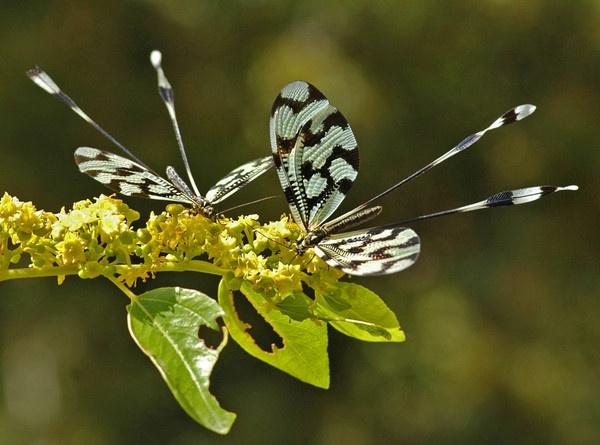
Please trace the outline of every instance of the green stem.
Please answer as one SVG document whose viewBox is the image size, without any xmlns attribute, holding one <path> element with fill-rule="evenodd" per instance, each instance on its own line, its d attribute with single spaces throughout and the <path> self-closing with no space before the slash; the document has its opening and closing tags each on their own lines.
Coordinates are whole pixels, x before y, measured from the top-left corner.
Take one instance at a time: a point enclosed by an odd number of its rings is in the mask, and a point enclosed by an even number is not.
<svg viewBox="0 0 600 445">
<path fill-rule="evenodd" d="M 19 268 L 0 270 L 0 282 L 15 279 L 35 278 L 57 276 L 76 275 L 79 270 L 78 266 L 57 266 L 46 268 Z M 152 272 L 186 272 L 190 271 L 215 275 L 222 276 L 228 271 L 206 261 L 195 260 L 184 263 L 167 263 L 152 270 Z M 123 273 L 128 270 L 145 267 L 142 265 L 120 265 L 116 267 L 117 273 Z M 111 281 L 115 282 L 110 276 Z"/>
<path fill-rule="evenodd" d="M 205 261 L 195 260 L 182 263 L 171 262 L 162 264 L 159 266 L 153 267 L 150 271 L 154 273 L 163 272 L 195 272 L 204 273 L 221 276 L 225 274 L 227 270 Z M 146 265 L 119 265 L 114 268 L 118 274 L 122 274 L 130 270 L 141 269 L 146 269 Z"/>
<path fill-rule="evenodd" d="M 211 263 L 206 261 L 197 260 L 193 260 L 183 265 L 182 270 L 184 271 L 186 270 L 210 274 L 222 276 L 228 271 Z"/>
<path fill-rule="evenodd" d="M 183 272 L 190 271 L 213 274 L 222 276 L 226 271 L 226 270 L 205 261 L 194 260 L 182 264 L 176 263 L 167 263 L 153 270 L 153 272 L 162 272 L 166 271 L 175 272 Z M 104 276 L 108 279 L 124 293 L 131 301 L 135 301 L 137 297 L 125 284 L 113 276 Z M 116 266 L 117 273 L 121 269 L 132 269 L 143 267 L 142 265 L 133 265 L 129 266 Z"/>
<path fill-rule="evenodd" d="M 3 270 L 0 270 L 0 281 L 4 281 L 14 279 L 34 278 L 56 276 L 74 275 L 78 273 L 78 266 L 56 266 L 58 267 L 44 268 L 19 268 Z"/>
<path fill-rule="evenodd" d="M 126 295 L 131 301 L 135 301 L 137 297 L 128 287 L 116 278 L 110 276 L 106 276 L 107 280 L 108 279 Z"/>
</svg>

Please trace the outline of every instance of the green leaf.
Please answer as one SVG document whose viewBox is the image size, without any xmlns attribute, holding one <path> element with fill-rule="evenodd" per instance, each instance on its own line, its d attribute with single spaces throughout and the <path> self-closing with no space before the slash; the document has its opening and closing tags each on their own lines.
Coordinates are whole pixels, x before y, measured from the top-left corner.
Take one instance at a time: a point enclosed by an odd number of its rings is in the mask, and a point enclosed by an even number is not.
<svg viewBox="0 0 600 445">
<path fill-rule="evenodd" d="M 302 321 L 309 318 L 314 318 L 314 316 L 309 309 L 309 305 L 313 302 L 309 301 L 303 293 L 296 293 L 288 296 L 280 303 L 277 304 L 277 308 L 284 314 L 297 321 Z"/>
<path fill-rule="evenodd" d="M 283 313 L 262 295 L 254 290 L 249 283 L 242 282 L 240 290 L 256 310 L 281 338 L 283 342 L 283 348 L 277 348 L 274 344 L 269 352 L 257 345 L 250 332 L 251 327 L 240 319 L 235 308 L 232 290 L 236 288 L 223 277 L 219 286 L 219 302 L 226 314 L 224 318 L 225 324 L 233 339 L 247 352 L 253 356 L 305 382 L 321 388 L 329 388 L 329 363 L 327 351 L 328 340 L 326 323 L 313 319 L 296 320 Z M 313 302 L 305 295 L 299 292 L 294 298 L 297 307 L 299 299 L 303 300 L 306 307 Z"/>
<path fill-rule="evenodd" d="M 227 342 L 227 332 L 223 329 L 224 338 L 216 349 L 210 347 L 198 336 L 201 324 L 219 332 L 216 319 L 223 316 L 223 311 L 215 301 L 204 294 L 195 290 L 176 287 L 155 289 L 138 296 L 127 306 L 129 331 L 137 344 L 156 366 L 182 408 L 196 421 L 212 431 L 222 434 L 228 433 L 235 419 L 236 415 L 221 408 L 214 396 L 209 391 L 209 379 L 220 352 Z"/>
<path fill-rule="evenodd" d="M 323 319 L 328 320 L 333 327 L 344 334 L 360 340 L 374 342 L 401 342 L 405 340 L 405 336 L 399 325 L 397 318 L 378 295 L 365 287 L 352 283 L 338 282 L 325 293 L 315 292 L 317 305 L 316 314 Z"/>
</svg>

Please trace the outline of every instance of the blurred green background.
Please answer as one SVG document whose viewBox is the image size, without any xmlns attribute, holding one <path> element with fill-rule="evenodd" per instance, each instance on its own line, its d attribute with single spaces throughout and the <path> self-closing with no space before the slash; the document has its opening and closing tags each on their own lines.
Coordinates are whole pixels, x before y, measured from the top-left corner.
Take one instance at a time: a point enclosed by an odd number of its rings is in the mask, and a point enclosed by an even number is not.
<svg viewBox="0 0 600 445">
<path fill-rule="evenodd" d="M 392 2 L 256 1 L 219 2 L 61 1 L 2 2 L 0 13 L 0 188 L 50 211 L 108 191 L 76 170 L 71 153 L 80 144 L 113 150 L 101 136 L 33 84 L 23 75 L 26 69 L 38 63 L 101 124 L 156 169 L 180 162 L 168 118 L 156 91 L 155 74 L 147 59 L 152 48 L 163 50 L 165 70 L 175 89 L 180 122 L 198 184 L 204 191 L 235 164 L 269 153 L 268 120 L 270 106 L 279 89 L 290 80 L 304 79 L 316 84 L 349 119 L 361 147 L 362 172 L 341 209 L 348 209 L 438 156 L 473 130 L 481 129 L 505 110 L 520 103 L 537 104 L 537 114 L 521 123 L 493 133 L 468 151 L 385 199 L 381 224 L 478 200 L 500 190 L 538 184 L 580 184 L 581 192 L 556 195 L 533 205 L 451 217 L 412 225 L 422 238 L 422 257 L 410 270 L 388 277 L 355 280 L 378 292 L 396 312 L 409 340 L 404 344 L 364 344 L 331 332 L 332 386 L 328 392 L 312 388 L 246 355 L 233 341 L 224 351 L 211 384 L 224 407 L 240 414 L 229 437 L 220 437 L 197 426 L 178 407 L 157 372 L 129 338 L 125 323 L 125 298 L 106 282 L 69 279 L 59 288 L 53 278 L 0 283 L 0 444 L 120 444 L 143 443 L 196 444 L 453 444 L 457 443 L 600 444 L 600 268 L 599 203 L 600 183 L 600 3 L 596 1 L 512 1 L 508 0 Z M 215 294 L 216 279 L 174 273 L 138 288 L 180 284 Z M 281 191 L 272 171 L 226 203 L 230 205 Z M 252 208 L 264 218 L 277 218 L 288 207 L 282 198 Z M 160 202 L 126 199 L 145 214 L 163 208 Z"/>
</svg>

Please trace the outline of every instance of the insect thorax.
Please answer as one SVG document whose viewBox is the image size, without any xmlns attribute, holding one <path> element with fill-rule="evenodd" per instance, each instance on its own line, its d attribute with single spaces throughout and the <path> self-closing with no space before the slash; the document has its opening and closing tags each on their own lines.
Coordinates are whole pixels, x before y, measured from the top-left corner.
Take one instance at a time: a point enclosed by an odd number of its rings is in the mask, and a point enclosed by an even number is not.
<svg viewBox="0 0 600 445">
<path fill-rule="evenodd" d="M 203 214 L 208 218 L 215 219 L 215 214 L 213 206 L 207 205 L 202 209 Z"/>
<path fill-rule="evenodd" d="M 191 200 L 192 206 L 192 210 L 206 217 L 211 219 L 215 219 L 215 214 L 214 207 L 202 197 L 194 196 Z"/>
<path fill-rule="evenodd" d="M 209 204 L 205 202 L 199 209 L 200 213 L 201 213 L 208 218 L 213 219 L 215 219 L 216 214 L 215 216 L 214 208 Z"/>
<path fill-rule="evenodd" d="M 304 236 L 297 241 L 296 246 L 296 251 L 298 255 L 303 255 L 307 249 L 315 246 L 327 236 L 328 236 L 328 232 L 322 229 L 318 229 L 310 231 Z"/>
</svg>

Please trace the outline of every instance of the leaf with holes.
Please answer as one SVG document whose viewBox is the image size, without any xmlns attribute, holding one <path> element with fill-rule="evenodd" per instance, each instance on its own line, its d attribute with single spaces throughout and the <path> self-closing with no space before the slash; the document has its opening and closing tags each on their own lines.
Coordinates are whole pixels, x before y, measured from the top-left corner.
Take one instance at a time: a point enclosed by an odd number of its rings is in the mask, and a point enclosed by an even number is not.
<svg viewBox="0 0 600 445">
<path fill-rule="evenodd" d="M 233 282 L 228 282 L 224 277 L 219 284 L 219 302 L 226 314 L 224 318 L 225 324 L 233 339 L 249 354 L 305 382 L 321 388 L 328 388 L 330 380 L 329 375 L 329 362 L 327 352 L 328 339 L 327 334 L 327 324 L 313 319 L 306 319 L 302 321 L 295 320 L 284 314 L 262 295 L 254 290 L 248 283 L 243 282 L 239 289 L 262 318 L 268 323 L 283 342 L 283 347 L 279 348 L 273 345 L 271 351 L 267 351 L 258 346 L 251 334 L 251 326 L 241 320 L 236 310 L 233 299 L 233 291 L 237 289 Z M 303 298 L 308 306 L 312 301 L 304 294 L 297 294 L 295 298 Z"/>
<path fill-rule="evenodd" d="M 177 287 L 156 289 L 138 296 L 128 307 L 128 324 L 131 335 L 145 354 L 149 356 L 181 406 L 193 419 L 214 432 L 225 434 L 229 431 L 235 419 L 236 415 L 221 408 L 217 400 L 209 391 L 209 379 L 220 352 L 227 342 L 226 332 L 223 328 L 223 339 L 217 348 L 209 348 L 198 335 L 199 327 L 204 326 L 220 331 L 216 319 L 223 316 L 223 311 L 215 301 L 199 291 Z"/>
<path fill-rule="evenodd" d="M 405 341 L 405 335 L 400 326 L 396 317 L 379 296 L 365 287 L 353 283 L 339 282 L 325 292 L 316 291 L 316 300 L 317 304 L 316 315 L 322 318 L 328 320 L 333 327 L 344 334 L 360 340 L 374 342 L 401 342 Z"/>
</svg>

